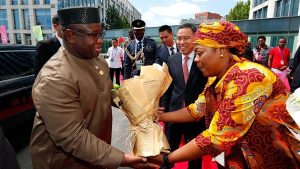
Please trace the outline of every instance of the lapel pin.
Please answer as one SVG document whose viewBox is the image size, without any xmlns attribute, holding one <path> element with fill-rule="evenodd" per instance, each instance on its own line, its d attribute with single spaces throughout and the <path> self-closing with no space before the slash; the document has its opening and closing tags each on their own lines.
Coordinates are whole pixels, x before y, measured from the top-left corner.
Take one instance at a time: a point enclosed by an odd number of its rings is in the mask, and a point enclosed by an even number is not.
<svg viewBox="0 0 300 169">
<path fill-rule="evenodd" d="M 101 69 L 99 72 L 100 75 L 104 75 L 104 73 Z"/>
</svg>

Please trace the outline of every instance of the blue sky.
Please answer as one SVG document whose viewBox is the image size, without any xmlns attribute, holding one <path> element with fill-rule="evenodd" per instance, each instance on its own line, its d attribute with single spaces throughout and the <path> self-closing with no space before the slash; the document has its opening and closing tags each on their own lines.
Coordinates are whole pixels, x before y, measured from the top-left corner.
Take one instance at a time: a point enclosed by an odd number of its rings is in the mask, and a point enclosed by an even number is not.
<svg viewBox="0 0 300 169">
<path fill-rule="evenodd" d="M 129 0 L 131 4 L 135 6 L 139 11 L 142 15 L 142 19 L 146 22 L 146 27 L 160 26 L 164 24 L 172 25 L 176 25 L 180 24 L 180 19 L 185 19 L 194 18 L 194 13 L 207 12 L 218 13 L 223 16 L 229 13 L 230 9 L 234 7 L 238 1 L 243 1 L 241 0 Z M 245 1 L 247 0 L 242 0 Z"/>
</svg>

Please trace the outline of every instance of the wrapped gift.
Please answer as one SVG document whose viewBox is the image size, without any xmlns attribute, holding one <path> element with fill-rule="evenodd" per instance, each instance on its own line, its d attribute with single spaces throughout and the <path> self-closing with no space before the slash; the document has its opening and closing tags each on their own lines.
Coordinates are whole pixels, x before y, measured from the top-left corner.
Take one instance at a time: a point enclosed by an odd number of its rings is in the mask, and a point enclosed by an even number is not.
<svg viewBox="0 0 300 169">
<path fill-rule="evenodd" d="M 128 118 L 131 125 L 131 134 L 132 136 L 130 141 L 132 146 L 132 150 L 135 155 L 146 157 L 150 156 L 154 156 L 164 152 L 168 153 L 170 149 L 168 142 L 161 126 L 154 120 L 159 106 L 159 102 L 160 98 L 163 94 L 168 88 L 172 81 L 172 79 L 169 74 L 167 65 L 164 62 L 163 66 L 156 64 L 141 67 L 141 75 L 124 81 L 119 89 L 115 92 L 115 96 L 114 101 L 120 108 L 125 114 Z"/>
</svg>

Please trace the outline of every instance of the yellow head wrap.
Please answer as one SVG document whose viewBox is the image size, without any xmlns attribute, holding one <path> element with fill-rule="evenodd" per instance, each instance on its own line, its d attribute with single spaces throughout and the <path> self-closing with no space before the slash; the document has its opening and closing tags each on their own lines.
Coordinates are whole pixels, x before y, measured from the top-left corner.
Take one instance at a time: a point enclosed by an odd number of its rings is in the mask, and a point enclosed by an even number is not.
<svg viewBox="0 0 300 169">
<path fill-rule="evenodd" d="M 204 23 L 200 24 L 199 28 L 196 33 L 195 35 L 195 39 L 194 43 L 213 48 L 235 48 L 239 54 L 243 53 L 245 51 L 248 40 L 247 35 L 240 31 L 240 30 L 237 26 L 230 22 L 226 21 L 218 21 L 220 22 Z"/>
</svg>

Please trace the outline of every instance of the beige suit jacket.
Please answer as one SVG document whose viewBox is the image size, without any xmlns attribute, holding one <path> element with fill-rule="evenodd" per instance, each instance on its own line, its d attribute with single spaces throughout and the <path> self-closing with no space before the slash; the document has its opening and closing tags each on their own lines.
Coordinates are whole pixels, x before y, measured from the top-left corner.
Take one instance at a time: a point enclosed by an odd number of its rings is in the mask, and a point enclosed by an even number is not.
<svg viewBox="0 0 300 169">
<path fill-rule="evenodd" d="M 122 152 L 110 146 L 112 129 L 111 90 L 112 85 L 109 77 L 108 66 L 104 59 L 81 59 L 74 56 L 67 52 L 63 45 L 59 50 L 45 65 L 37 77 L 33 86 L 32 94 L 35 106 L 37 110 L 34 121 L 30 145 L 33 167 L 35 169 L 80 169 L 109 168 L 117 168 L 121 163 L 123 156 Z"/>
</svg>

